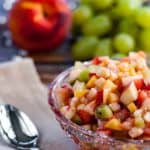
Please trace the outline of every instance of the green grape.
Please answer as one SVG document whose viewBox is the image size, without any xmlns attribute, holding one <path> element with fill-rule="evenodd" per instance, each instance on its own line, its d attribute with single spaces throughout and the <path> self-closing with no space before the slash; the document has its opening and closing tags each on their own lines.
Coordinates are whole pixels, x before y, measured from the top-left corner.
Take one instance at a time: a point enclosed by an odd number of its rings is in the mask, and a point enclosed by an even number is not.
<svg viewBox="0 0 150 150">
<path fill-rule="evenodd" d="M 111 57 L 111 58 L 116 59 L 122 58 L 126 56 L 125 54 L 121 53 L 115 53 L 117 54 L 113 54 Z"/>
<path fill-rule="evenodd" d="M 83 4 L 91 4 L 93 0 L 80 0 L 80 3 Z"/>
<path fill-rule="evenodd" d="M 92 18 L 93 14 L 91 7 L 85 5 L 81 5 L 74 11 L 73 16 L 73 18 L 74 24 L 79 25 L 81 25 L 85 23 L 88 19 Z"/>
<path fill-rule="evenodd" d="M 141 8 L 137 10 L 136 19 L 137 24 L 142 27 L 145 28 L 149 28 L 150 26 L 150 6 L 146 6 L 148 7 L 141 7 Z"/>
<path fill-rule="evenodd" d="M 72 50 L 72 54 L 74 58 L 74 59 L 79 60 L 85 60 L 90 59 L 93 55 L 94 51 L 93 51 L 96 47 L 96 46 L 98 43 L 99 42 L 97 38 L 95 37 L 83 37 L 81 38 L 73 45 Z"/>
<path fill-rule="evenodd" d="M 141 48 L 145 51 L 150 52 L 150 29 L 146 29 L 142 31 L 141 30 L 140 38 L 140 42 Z"/>
<path fill-rule="evenodd" d="M 117 35 L 116 36 L 114 39 L 114 47 L 118 52 L 123 53 L 128 53 L 129 51 L 133 51 L 135 47 L 135 42 L 133 38 L 133 37 L 128 34 L 124 33 L 121 33 Z"/>
<path fill-rule="evenodd" d="M 111 53 L 112 49 L 112 44 L 111 39 L 104 39 L 100 40 L 100 41 L 97 45 L 95 51 L 94 56 L 107 56 L 108 54 L 108 57 Z"/>
<path fill-rule="evenodd" d="M 92 6 L 93 6 L 95 10 L 103 10 L 107 8 L 111 7 L 114 1 L 115 0 L 92 0 Z"/>
<path fill-rule="evenodd" d="M 136 8 L 137 9 L 141 6 L 142 2 L 142 0 L 117 0 L 116 3 L 117 3 L 116 6 L 116 10 L 118 11 L 118 15 L 122 17 L 127 17 L 132 15 L 136 12 Z"/>
<path fill-rule="evenodd" d="M 128 18 L 129 19 L 125 19 L 121 21 L 120 22 L 118 27 L 118 31 L 121 32 L 127 33 L 134 37 L 138 37 L 137 36 L 139 30 L 138 27 L 137 27 L 135 22 L 132 20 Z"/>
<path fill-rule="evenodd" d="M 107 15 L 100 15 L 98 16 L 97 16 L 91 19 L 83 25 L 83 31 L 84 35 L 100 36 L 104 35 L 110 31 L 112 27 L 112 23 L 110 19 Z"/>
</svg>

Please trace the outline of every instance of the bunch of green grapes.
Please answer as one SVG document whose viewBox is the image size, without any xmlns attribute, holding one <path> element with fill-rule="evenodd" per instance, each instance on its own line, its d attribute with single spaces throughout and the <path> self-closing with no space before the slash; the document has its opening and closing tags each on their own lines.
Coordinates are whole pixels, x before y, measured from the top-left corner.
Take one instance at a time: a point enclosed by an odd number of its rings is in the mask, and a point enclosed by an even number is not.
<svg viewBox="0 0 150 150">
<path fill-rule="evenodd" d="M 73 24 L 72 31 L 73 35 L 79 37 L 73 44 L 72 48 L 72 52 L 74 59 L 79 60 L 86 60 L 91 58 L 95 56 L 100 56 L 107 55 L 113 57 L 121 57 L 127 55 L 131 51 L 142 50 L 150 53 L 150 41 L 149 43 L 150 37 L 150 5 L 144 6 L 142 0 L 80 0 L 80 4 L 73 12 Z"/>
</svg>

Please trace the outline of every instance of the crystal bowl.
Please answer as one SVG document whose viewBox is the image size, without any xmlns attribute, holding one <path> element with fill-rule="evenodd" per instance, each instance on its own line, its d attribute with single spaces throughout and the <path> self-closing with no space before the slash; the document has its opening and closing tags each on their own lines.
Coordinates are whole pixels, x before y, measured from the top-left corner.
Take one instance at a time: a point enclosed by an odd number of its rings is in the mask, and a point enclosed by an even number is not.
<svg viewBox="0 0 150 150">
<path fill-rule="evenodd" d="M 59 108 L 59 104 L 57 99 L 56 90 L 61 84 L 65 82 L 72 68 L 69 68 L 56 77 L 56 79 L 50 84 L 49 89 L 49 99 L 48 101 L 51 107 L 51 108 L 55 115 L 57 120 L 60 124 L 63 130 L 73 139 L 75 143 L 79 145 L 80 149 L 81 150 L 150 150 L 150 141 L 148 140 L 137 140 L 117 138 L 115 136 L 115 138 L 103 135 L 98 134 L 93 132 L 94 131 L 87 130 L 67 119 L 60 113 Z"/>
</svg>

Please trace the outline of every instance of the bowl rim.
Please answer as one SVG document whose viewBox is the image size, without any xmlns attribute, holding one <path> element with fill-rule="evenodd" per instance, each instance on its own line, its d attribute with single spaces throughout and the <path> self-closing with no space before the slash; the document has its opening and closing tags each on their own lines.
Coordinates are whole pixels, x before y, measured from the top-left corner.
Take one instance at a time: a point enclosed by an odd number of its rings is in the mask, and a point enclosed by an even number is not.
<svg viewBox="0 0 150 150">
<path fill-rule="evenodd" d="M 104 139 L 111 143 L 114 142 L 133 144 L 141 145 L 145 144 L 144 145 L 150 146 L 150 140 L 138 139 L 119 139 L 115 137 L 111 137 L 106 135 L 101 135 L 90 130 L 88 130 L 84 128 L 79 125 L 76 124 L 70 120 L 64 117 L 59 110 L 56 105 L 55 102 L 56 97 L 54 93 L 52 92 L 55 90 L 56 86 L 60 85 L 63 81 L 69 74 L 69 73 L 73 67 L 69 67 L 69 68 L 65 70 L 58 75 L 56 77 L 49 85 L 49 91 L 48 102 L 51 107 L 52 110 L 56 117 L 57 121 L 60 121 L 66 124 L 74 129 L 79 131 L 86 136 L 98 139 Z M 87 64 L 87 63 L 88 62 L 84 63 Z"/>
</svg>

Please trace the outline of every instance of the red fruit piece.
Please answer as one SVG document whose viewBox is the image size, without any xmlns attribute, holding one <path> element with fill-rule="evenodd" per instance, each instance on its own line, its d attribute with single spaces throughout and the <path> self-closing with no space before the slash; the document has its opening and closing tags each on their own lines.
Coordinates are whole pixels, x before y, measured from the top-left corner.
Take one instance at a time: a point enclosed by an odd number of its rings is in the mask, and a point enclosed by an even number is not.
<svg viewBox="0 0 150 150">
<path fill-rule="evenodd" d="M 97 77 L 96 73 L 90 73 L 89 76 L 92 77 L 93 76 Z"/>
<path fill-rule="evenodd" d="M 149 127 L 145 127 L 144 130 L 144 135 L 150 136 L 150 128 Z"/>
<path fill-rule="evenodd" d="M 139 107 L 141 107 L 144 101 L 148 96 L 146 91 L 139 91 L 138 96 L 138 100 L 137 98 L 136 105 Z"/>
<path fill-rule="evenodd" d="M 115 118 L 120 119 L 120 121 L 124 121 L 125 120 L 130 116 L 130 112 L 126 109 L 125 108 L 123 109 L 118 112 L 117 112 L 114 114 Z"/>
<path fill-rule="evenodd" d="M 73 91 L 72 91 L 71 87 L 68 86 L 70 85 L 63 85 L 63 86 L 57 89 L 57 94 L 63 102 L 65 105 L 69 105 L 70 103 L 70 99 L 73 95 Z"/>
<path fill-rule="evenodd" d="M 137 89 L 143 89 L 144 87 L 144 80 L 142 79 L 135 79 L 134 82 Z"/>
<path fill-rule="evenodd" d="M 98 90 L 96 97 L 96 104 L 97 106 L 101 104 L 102 104 L 103 100 L 103 92 L 104 94 L 103 90 L 99 91 Z"/>
<path fill-rule="evenodd" d="M 92 118 L 91 114 L 84 110 L 80 110 L 77 112 L 83 123 L 85 123 L 85 124 L 90 122 Z"/>
<path fill-rule="evenodd" d="M 146 85 L 145 85 L 143 89 L 148 90 L 150 90 L 150 84 Z"/>
<path fill-rule="evenodd" d="M 92 60 L 92 64 L 97 65 L 101 63 L 101 61 L 100 57 L 96 57 Z"/>
</svg>

